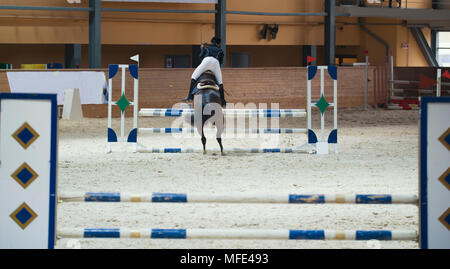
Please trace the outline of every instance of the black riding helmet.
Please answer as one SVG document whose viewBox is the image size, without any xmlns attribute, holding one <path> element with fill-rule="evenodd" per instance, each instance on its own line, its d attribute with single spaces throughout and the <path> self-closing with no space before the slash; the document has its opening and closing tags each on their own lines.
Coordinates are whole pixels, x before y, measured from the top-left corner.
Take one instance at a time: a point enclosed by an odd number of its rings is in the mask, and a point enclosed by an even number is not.
<svg viewBox="0 0 450 269">
<path fill-rule="evenodd" d="M 221 38 L 217 37 L 213 37 L 211 40 L 211 42 L 212 44 L 217 46 L 220 45 L 221 41 Z"/>
</svg>

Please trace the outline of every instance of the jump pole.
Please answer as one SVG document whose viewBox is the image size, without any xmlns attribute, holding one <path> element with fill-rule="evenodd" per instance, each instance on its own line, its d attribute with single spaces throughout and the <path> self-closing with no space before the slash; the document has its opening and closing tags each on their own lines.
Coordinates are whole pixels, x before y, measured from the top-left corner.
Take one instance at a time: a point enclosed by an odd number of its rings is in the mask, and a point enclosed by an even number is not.
<svg viewBox="0 0 450 269">
<path fill-rule="evenodd" d="M 284 133 L 282 134 L 289 133 L 307 133 L 307 130 L 304 128 L 225 128 L 223 133 L 238 133 L 261 134 L 279 134 Z M 139 128 L 139 132 L 156 133 L 161 134 L 184 133 L 196 133 L 197 130 L 194 128 Z M 216 128 L 204 128 L 205 133 L 212 132 L 216 132 Z"/>
<path fill-rule="evenodd" d="M 214 239 L 218 240 L 227 239 L 242 240 L 240 239 L 261 240 L 381 240 L 385 241 L 396 240 L 417 240 L 418 236 L 417 231 L 405 230 L 291 230 L 248 229 L 150 229 L 112 228 L 75 228 L 69 229 L 66 228 L 58 230 L 58 237 L 65 238 L 133 238 L 162 239 Z"/>
<path fill-rule="evenodd" d="M 250 193 L 241 194 L 237 193 L 224 193 L 220 194 L 202 193 L 159 193 L 137 194 L 122 192 L 87 192 L 85 193 L 61 193 L 58 197 L 59 202 L 131 202 L 154 203 L 274 203 L 283 204 L 287 203 L 298 204 L 409 204 L 418 205 L 418 195 L 396 194 L 272 194 Z"/>
</svg>

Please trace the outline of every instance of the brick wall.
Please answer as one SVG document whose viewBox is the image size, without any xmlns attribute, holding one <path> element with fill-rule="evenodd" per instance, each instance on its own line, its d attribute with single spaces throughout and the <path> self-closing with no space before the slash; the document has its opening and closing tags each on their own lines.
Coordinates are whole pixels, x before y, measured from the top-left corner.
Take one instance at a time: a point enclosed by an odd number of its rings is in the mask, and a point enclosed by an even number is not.
<svg viewBox="0 0 450 269">
<path fill-rule="evenodd" d="M 223 68 L 223 78 L 225 90 L 231 95 L 226 96 L 228 103 L 256 103 L 267 103 L 270 109 L 270 103 L 279 103 L 280 108 L 306 108 L 306 67 L 277 67 L 275 68 Z M 193 69 L 142 68 L 139 72 L 139 108 L 170 108 L 186 96 Z M 365 67 L 338 67 L 338 107 L 357 107 L 362 106 L 364 100 L 365 78 Z M 83 105 L 83 113 L 85 117 L 107 117 L 107 105 Z M 325 96 L 328 102 L 332 102 L 333 81 L 325 73 Z M 118 100 L 120 96 L 121 75 L 119 71 L 113 81 L 113 100 Z M 320 71 L 312 82 L 312 99 L 318 99 L 320 90 Z M 9 92 L 9 85 L 7 80 L 6 71 L 0 71 L 0 91 Z M 133 81 L 131 76 L 127 76 L 126 85 L 127 92 L 126 96 L 129 100 L 133 100 Z M 369 85 L 369 104 L 373 99 L 372 81 Z M 113 109 L 113 116 L 119 116 L 119 109 Z M 131 116 L 132 109 L 127 109 L 126 115 Z M 373 72 L 369 71 L 370 81 Z M 107 77 L 107 70 L 102 69 Z M 22 70 L 14 70 L 13 72 Z"/>
</svg>

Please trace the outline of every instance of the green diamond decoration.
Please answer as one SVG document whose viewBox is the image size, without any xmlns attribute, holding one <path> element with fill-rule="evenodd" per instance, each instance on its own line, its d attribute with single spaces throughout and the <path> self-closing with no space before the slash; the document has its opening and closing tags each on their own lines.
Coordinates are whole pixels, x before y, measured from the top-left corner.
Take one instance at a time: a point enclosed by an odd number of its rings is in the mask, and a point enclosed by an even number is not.
<svg viewBox="0 0 450 269">
<path fill-rule="evenodd" d="M 322 115 L 330 104 L 328 103 L 324 97 L 324 96 L 322 93 L 320 100 L 315 104 L 319 109 L 320 110 Z"/>
<path fill-rule="evenodd" d="M 115 103 L 119 106 L 120 110 L 121 108 L 122 114 L 123 114 L 125 110 L 131 103 L 126 99 L 125 94 L 122 94 L 121 98 Z"/>
</svg>

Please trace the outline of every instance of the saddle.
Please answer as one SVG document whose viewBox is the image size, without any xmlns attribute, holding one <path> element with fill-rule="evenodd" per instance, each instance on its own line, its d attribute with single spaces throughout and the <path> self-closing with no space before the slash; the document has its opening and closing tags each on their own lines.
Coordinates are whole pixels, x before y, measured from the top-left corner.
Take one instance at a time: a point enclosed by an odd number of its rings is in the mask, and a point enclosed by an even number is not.
<svg viewBox="0 0 450 269">
<path fill-rule="evenodd" d="M 205 71 L 199 78 L 199 81 L 197 85 L 197 87 L 199 90 L 208 89 L 212 89 L 218 91 L 219 89 L 219 87 L 214 74 L 212 71 L 208 70 L 209 71 Z"/>
</svg>

